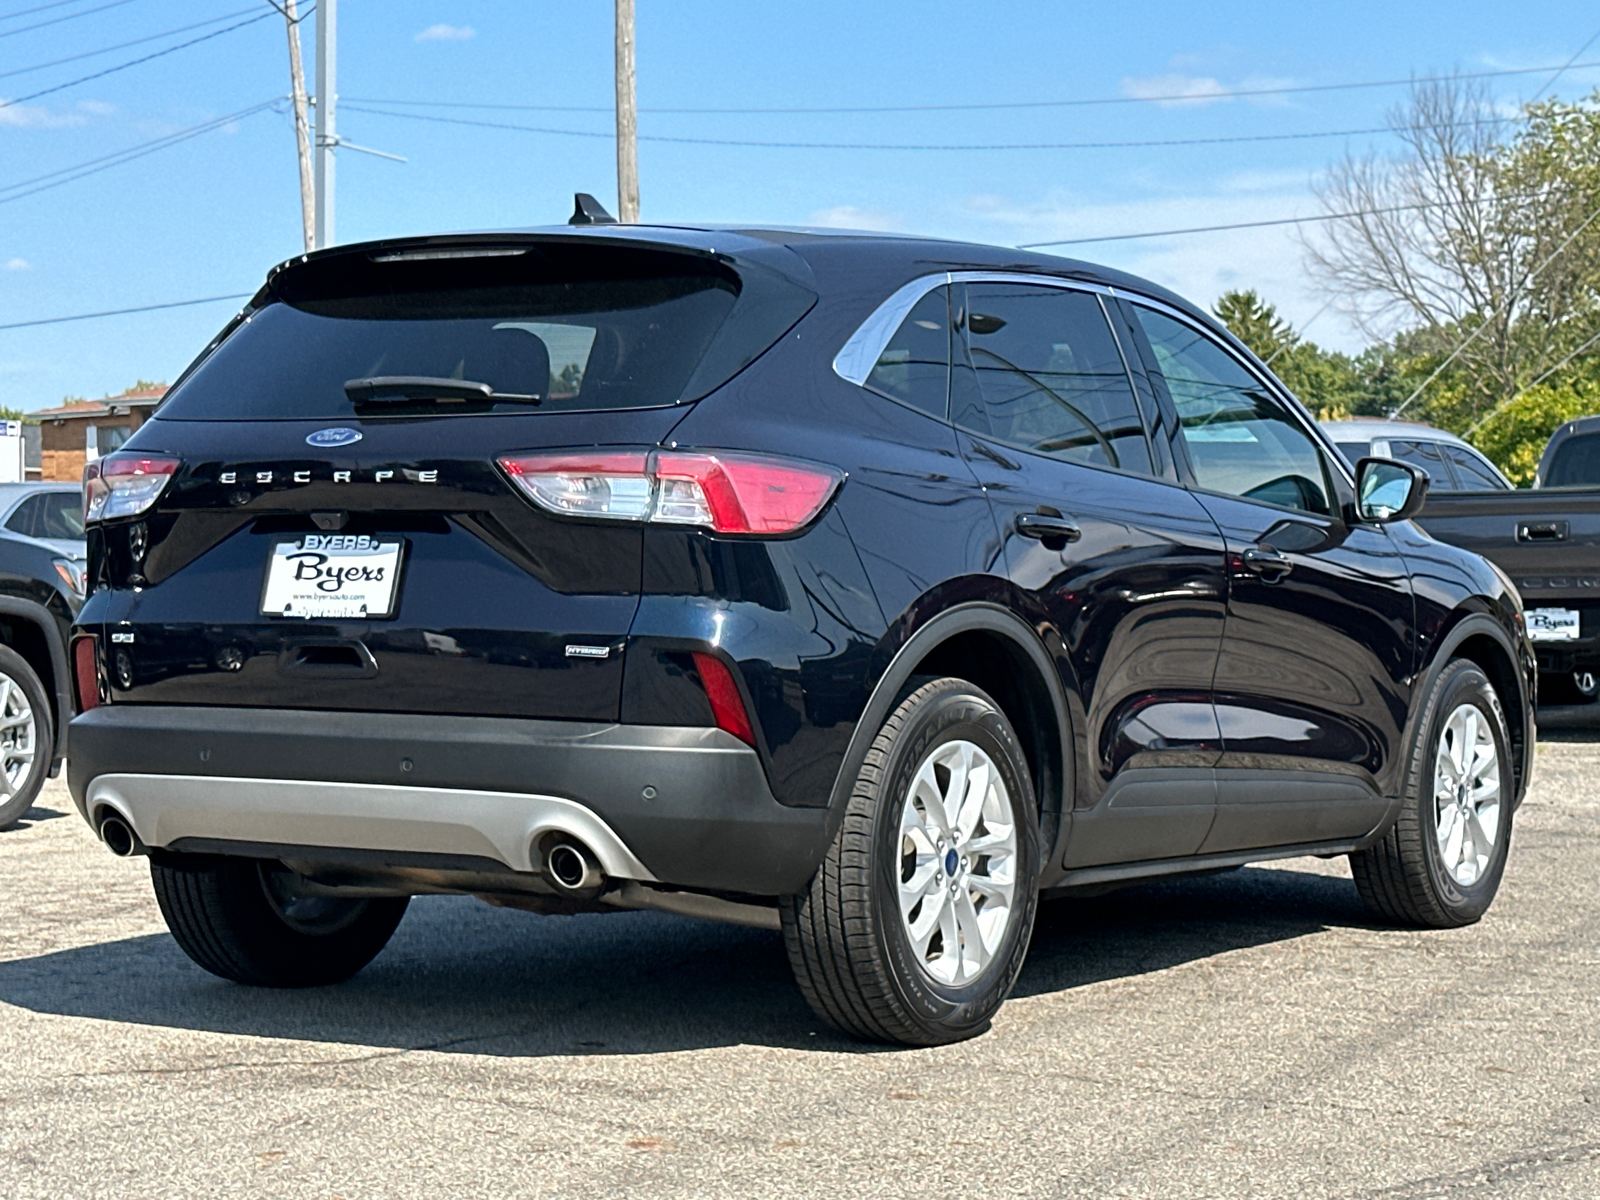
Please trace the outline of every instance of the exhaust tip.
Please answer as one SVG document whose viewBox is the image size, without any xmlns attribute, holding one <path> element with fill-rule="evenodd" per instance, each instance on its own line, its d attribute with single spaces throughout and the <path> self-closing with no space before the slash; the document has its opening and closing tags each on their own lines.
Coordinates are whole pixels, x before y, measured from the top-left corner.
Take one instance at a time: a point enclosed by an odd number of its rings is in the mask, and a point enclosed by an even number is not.
<svg viewBox="0 0 1600 1200">
<path fill-rule="evenodd" d="M 99 832 L 103 842 L 112 853 L 118 857 L 129 857 L 135 854 L 139 847 L 138 838 L 126 821 L 115 814 L 107 816 L 101 823 Z"/>
<path fill-rule="evenodd" d="M 603 875 L 592 853 L 580 843 L 569 841 L 557 841 L 546 852 L 544 863 L 546 876 L 558 890 L 570 894 L 596 892 L 603 883 Z"/>
</svg>

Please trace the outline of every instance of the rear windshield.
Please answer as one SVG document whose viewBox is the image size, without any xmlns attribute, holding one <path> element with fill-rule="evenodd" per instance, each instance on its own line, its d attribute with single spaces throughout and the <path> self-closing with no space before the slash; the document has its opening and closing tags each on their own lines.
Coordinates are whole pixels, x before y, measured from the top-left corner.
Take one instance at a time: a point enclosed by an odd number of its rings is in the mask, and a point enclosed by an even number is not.
<svg viewBox="0 0 1600 1200">
<path fill-rule="evenodd" d="M 1558 446 L 1553 456 L 1547 476 L 1543 481 L 1544 487 L 1600 486 L 1600 434 L 1585 434 L 1568 438 Z"/>
<path fill-rule="evenodd" d="M 158 414 L 164 419 L 322 419 L 354 416 L 358 410 L 344 388 L 347 381 L 402 376 L 488 384 L 496 393 L 538 398 L 537 412 L 652 407 L 679 402 L 738 297 L 739 279 L 718 264 L 679 253 L 558 245 L 346 255 L 289 268 L 272 279 L 271 300 L 247 319 L 169 395 Z M 361 406 L 360 415 L 530 410 L 528 402 L 487 403 L 448 397 Z"/>
</svg>

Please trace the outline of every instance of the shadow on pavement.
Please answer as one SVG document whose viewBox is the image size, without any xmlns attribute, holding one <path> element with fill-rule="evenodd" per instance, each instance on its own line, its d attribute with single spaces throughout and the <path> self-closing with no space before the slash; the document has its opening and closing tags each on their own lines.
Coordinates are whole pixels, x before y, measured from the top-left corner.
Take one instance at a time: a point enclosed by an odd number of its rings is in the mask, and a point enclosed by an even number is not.
<svg viewBox="0 0 1600 1200">
<path fill-rule="evenodd" d="M 166 934 L 142 936 L 0 963 L 0 1001 L 37 1012 L 199 1031 L 344 1044 L 513 1056 L 644 1053 L 739 1044 L 871 1052 L 832 1034 L 811 1015 L 792 980 L 780 935 L 653 913 L 538 918 L 453 896 L 416 899 L 388 949 L 360 975 L 341 986 L 297 991 L 256 990 L 225 983 L 194 967 Z M 1164 968 L 1232 950 L 1306 936 L 1329 927 L 1367 923 L 1350 881 L 1291 870 L 1246 869 L 1226 875 L 1136 887 L 1094 898 L 1046 902 L 1016 995 L 1051 993 Z"/>
<path fill-rule="evenodd" d="M 0 827 L 0 832 L 25 830 L 41 822 L 66 816 L 64 812 L 53 809 L 37 806 L 28 808 L 12 825 Z"/>
</svg>

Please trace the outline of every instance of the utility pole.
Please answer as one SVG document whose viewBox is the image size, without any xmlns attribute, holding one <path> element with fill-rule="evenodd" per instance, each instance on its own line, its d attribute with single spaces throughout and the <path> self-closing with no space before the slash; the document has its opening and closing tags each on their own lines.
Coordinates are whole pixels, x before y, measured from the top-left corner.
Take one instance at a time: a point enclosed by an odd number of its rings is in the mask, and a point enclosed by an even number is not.
<svg viewBox="0 0 1600 1200">
<path fill-rule="evenodd" d="M 284 0 L 283 14 L 286 18 L 291 76 L 293 109 L 300 184 L 304 245 L 307 252 L 315 248 L 315 215 L 307 99 L 301 53 L 297 0 Z"/>
<path fill-rule="evenodd" d="M 337 0 L 318 0 L 316 10 L 316 92 L 314 236 L 315 247 L 329 246 L 334 240 L 334 196 L 335 150 L 338 144 L 335 116 L 336 102 L 336 30 Z"/>
<path fill-rule="evenodd" d="M 618 220 L 623 223 L 637 223 L 639 219 L 639 195 L 635 77 L 635 41 L 634 0 L 615 0 L 615 97 L 618 206 Z"/>
</svg>

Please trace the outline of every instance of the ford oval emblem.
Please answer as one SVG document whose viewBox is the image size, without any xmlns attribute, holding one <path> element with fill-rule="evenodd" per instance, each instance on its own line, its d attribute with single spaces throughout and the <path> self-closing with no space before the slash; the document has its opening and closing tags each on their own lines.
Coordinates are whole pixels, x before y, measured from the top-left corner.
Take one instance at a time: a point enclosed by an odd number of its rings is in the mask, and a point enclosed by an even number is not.
<svg viewBox="0 0 1600 1200">
<path fill-rule="evenodd" d="M 317 431 L 307 436 L 305 440 L 309 445 L 320 447 L 339 447 L 351 445 L 362 439 L 363 435 L 357 430 L 346 427 L 335 427 Z"/>
</svg>

